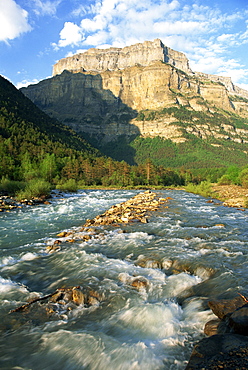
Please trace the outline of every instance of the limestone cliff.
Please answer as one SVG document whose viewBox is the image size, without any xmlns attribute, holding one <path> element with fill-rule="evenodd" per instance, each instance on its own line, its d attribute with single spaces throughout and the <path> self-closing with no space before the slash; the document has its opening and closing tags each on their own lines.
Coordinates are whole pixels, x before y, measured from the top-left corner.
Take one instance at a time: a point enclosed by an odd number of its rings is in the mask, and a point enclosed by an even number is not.
<svg viewBox="0 0 248 370">
<path fill-rule="evenodd" d="M 188 60 L 184 54 L 165 46 L 160 39 L 155 39 L 153 42 L 147 41 L 122 48 L 96 49 L 93 48 L 79 54 L 59 60 L 53 67 L 53 76 L 61 73 L 65 70 L 72 72 L 80 72 L 87 71 L 102 72 L 108 70 L 112 71 L 120 69 L 123 69 L 137 65 L 146 66 L 155 61 L 160 61 L 171 64 L 177 68 L 182 70 L 187 73 L 192 73 L 191 69 L 190 69 Z"/>
<path fill-rule="evenodd" d="M 248 99 L 248 91 L 245 90 L 238 87 L 239 86 L 234 85 L 230 77 L 227 77 L 209 74 L 204 73 L 200 72 L 194 72 L 195 76 L 206 82 L 209 81 L 217 82 L 218 83 L 223 84 L 230 94 L 235 95 L 242 96 L 247 99 Z"/>
<path fill-rule="evenodd" d="M 22 89 L 23 93 L 48 114 L 87 136 L 102 143 L 116 140 L 119 136 L 132 137 L 139 135 L 146 137 L 152 137 L 159 136 L 170 139 L 175 142 L 185 142 L 190 134 L 203 139 L 210 138 L 218 138 L 235 142 L 244 143 L 248 141 L 248 131 L 245 124 L 235 128 L 232 123 L 226 123 L 226 116 L 237 115 L 248 118 L 248 92 L 233 85 L 230 78 L 191 72 L 187 58 L 182 54 L 164 46 L 159 39 L 152 42 L 146 42 L 121 49 L 112 48 L 105 50 L 92 49 L 82 54 L 60 60 L 54 67 L 54 77 Z M 219 121 L 213 125 L 213 118 L 223 111 L 223 123 L 219 115 Z M 167 108 L 178 108 L 178 112 L 162 114 Z M 186 115 L 178 117 L 181 107 L 185 108 Z M 195 112 L 195 116 L 191 113 L 191 120 L 186 117 L 191 112 Z"/>
</svg>

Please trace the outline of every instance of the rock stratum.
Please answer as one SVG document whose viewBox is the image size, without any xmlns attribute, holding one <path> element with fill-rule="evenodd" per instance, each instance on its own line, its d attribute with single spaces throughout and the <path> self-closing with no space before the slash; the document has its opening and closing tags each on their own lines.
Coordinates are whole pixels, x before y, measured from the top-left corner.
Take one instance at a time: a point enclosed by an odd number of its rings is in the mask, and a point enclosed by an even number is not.
<svg viewBox="0 0 248 370">
<path fill-rule="evenodd" d="M 81 72 L 91 71 L 100 73 L 107 70 L 112 71 L 132 67 L 136 65 L 147 66 L 155 61 L 160 61 L 171 64 L 177 68 L 182 70 L 187 73 L 192 73 L 187 57 L 182 53 L 174 50 L 164 45 L 161 40 L 156 39 L 153 41 L 145 41 L 144 43 L 140 43 L 122 48 L 118 48 L 112 47 L 108 49 L 98 49 L 92 48 L 82 53 L 77 54 L 73 56 L 61 59 L 53 66 L 53 76 L 60 74 L 65 70 L 76 73 Z"/>
<path fill-rule="evenodd" d="M 129 140 L 138 136 L 145 137 L 160 137 L 171 140 L 176 143 L 181 143 L 188 140 L 189 135 L 205 140 L 213 140 L 211 145 L 220 146 L 220 140 L 243 144 L 248 142 L 248 91 L 241 89 L 233 84 L 230 78 L 206 74 L 192 71 L 186 56 L 165 46 L 161 40 L 157 39 L 152 42 L 148 41 L 124 48 L 94 49 L 58 61 L 53 67 L 53 77 L 20 90 L 46 113 L 71 127 L 76 131 L 93 140 L 98 148 L 123 136 Z M 242 121 L 238 125 L 233 123 L 234 116 Z"/>
</svg>

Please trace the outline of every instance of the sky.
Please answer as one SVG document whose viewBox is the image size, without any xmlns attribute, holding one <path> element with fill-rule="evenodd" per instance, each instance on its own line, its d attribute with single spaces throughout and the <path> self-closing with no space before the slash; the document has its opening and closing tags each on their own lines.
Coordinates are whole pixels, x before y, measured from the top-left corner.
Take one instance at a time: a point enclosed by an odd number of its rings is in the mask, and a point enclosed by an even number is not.
<svg viewBox="0 0 248 370">
<path fill-rule="evenodd" d="M 0 74 L 9 80 L 18 88 L 32 84 L 52 76 L 52 66 L 60 59 L 86 50 L 93 47 L 101 48 L 116 47 L 122 47 L 158 38 L 167 46 L 175 50 L 185 53 L 188 58 L 191 69 L 195 71 L 231 77 L 234 84 L 248 91 L 248 0 L 94 0 L 0 0 Z"/>
</svg>

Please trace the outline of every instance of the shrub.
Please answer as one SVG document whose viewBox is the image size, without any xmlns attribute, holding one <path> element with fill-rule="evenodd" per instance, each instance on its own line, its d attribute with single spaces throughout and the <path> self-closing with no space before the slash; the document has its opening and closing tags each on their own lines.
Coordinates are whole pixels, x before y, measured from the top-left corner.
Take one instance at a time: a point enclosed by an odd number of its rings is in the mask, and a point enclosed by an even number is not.
<svg viewBox="0 0 248 370">
<path fill-rule="evenodd" d="M 239 176 L 239 180 L 240 182 L 242 187 L 247 188 L 248 188 L 248 168 L 246 168 L 242 170 Z"/>
<path fill-rule="evenodd" d="M 10 180 L 7 178 L 3 177 L 0 183 L 0 192 L 5 192 L 9 195 L 13 195 L 13 196 L 18 192 L 24 189 L 26 184 L 25 183 L 25 182 Z"/>
<path fill-rule="evenodd" d="M 17 198 L 21 200 L 22 199 L 29 199 L 39 197 L 45 197 L 49 195 L 51 190 L 51 184 L 48 182 L 44 180 L 40 179 L 31 179 L 26 185 L 24 189 L 17 193 Z"/>
<path fill-rule="evenodd" d="M 56 188 L 64 191 L 75 192 L 78 190 L 78 185 L 75 179 L 69 179 L 63 183 L 58 184 L 56 187 Z"/>
<path fill-rule="evenodd" d="M 227 174 L 224 174 L 223 177 L 222 175 L 218 181 L 218 185 L 228 185 L 232 184 L 232 180 L 230 178 Z"/>
<path fill-rule="evenodd" d="M 213 190 L 212 192 L 212 187 L 210 182 L 206 181 L 202 181 L 201 183 L 197 185 L 192 183 L 188 184 L 185 188 L 185 190 L 192 193 L 201 195 L 205 197 L 212 197 L 214 194 Z"/>
</svg>

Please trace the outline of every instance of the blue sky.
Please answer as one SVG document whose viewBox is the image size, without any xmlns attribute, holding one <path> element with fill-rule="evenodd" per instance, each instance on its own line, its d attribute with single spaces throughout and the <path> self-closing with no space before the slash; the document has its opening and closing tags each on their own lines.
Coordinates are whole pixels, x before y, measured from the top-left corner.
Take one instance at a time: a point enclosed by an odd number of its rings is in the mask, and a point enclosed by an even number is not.
<svg viewBox="0 0 248 370">
<path fill-rule="evenodd" d="M 179 51 L 184 52 L 189 59 L 191 68 L 196 71 L 231 77 L 233 82 L 237 85 L 248 90 L 248 4 L 247 0 L 125 0 L 0 0 L 0 74 L 7 78 L 18 87 L 25 86 L 51 76 L 53 64 L 59 59 L 88 49 L 92 47 L 104 48 L 112 46 L 121 47 L 157 38 L 161 39 L 165 45 Z"/>
</svg>

